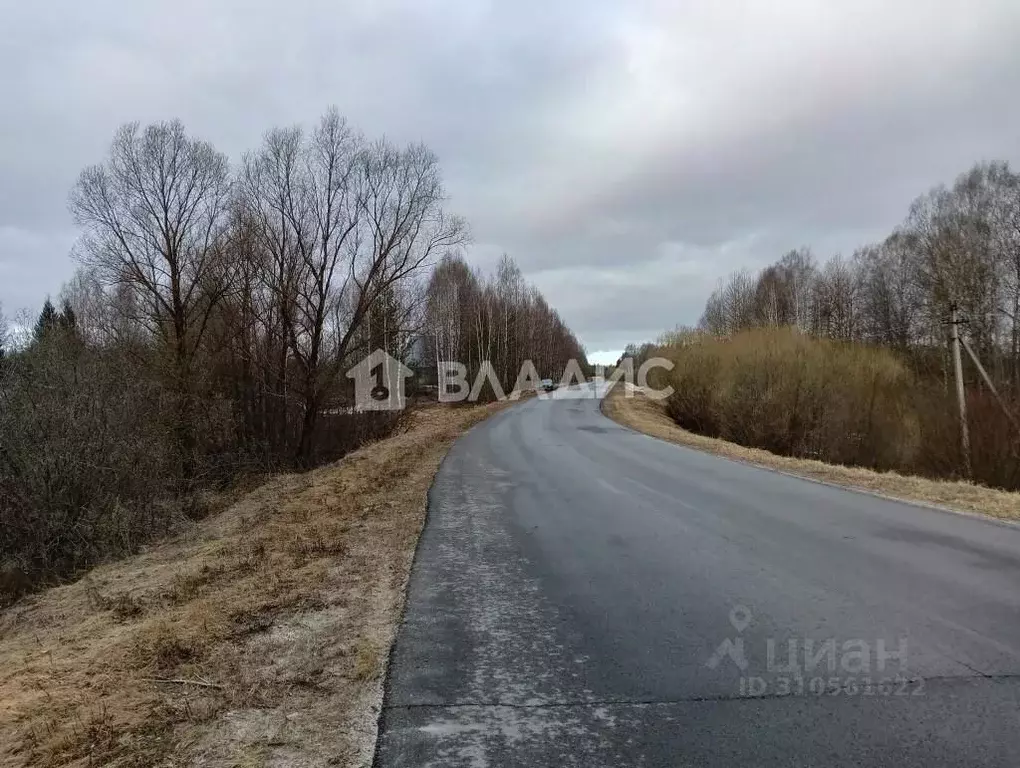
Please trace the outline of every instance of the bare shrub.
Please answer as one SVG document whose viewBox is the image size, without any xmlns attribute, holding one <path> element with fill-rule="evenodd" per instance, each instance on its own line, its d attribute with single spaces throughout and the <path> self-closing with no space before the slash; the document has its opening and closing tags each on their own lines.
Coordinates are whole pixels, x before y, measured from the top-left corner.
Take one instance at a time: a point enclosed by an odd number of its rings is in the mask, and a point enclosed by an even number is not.
<svg viewBox="0 0 1020 768">
<path fill-rule="evenodd" d="M 673 344 L 646 352 L 672 358 L 675 370 L 650 381 L 653 386 L 673 385 L 674 393 L 666 402 L 666 412 L 677 424 L 691 431 L 783 455 L 940 478 L 958 478 L 961 462 L 955 406 L 943 379 L 920 357 L 905 358 L 889 349 L 814 337 L 790 328 L 749 330 L 730 337 L 697 336 L 695 342 Z M 982 437 L 973 450 L 974 480 L 992 487 L 1020 489 L 1020 461 L 1016 438 L 990 393 L 974 390 L 967 397 L 972 430 Z"/>
<path fill-rule="evenodd" d="M 71 334 L 53 334 L 9 360 L 0 389 L 0 499 L 0 560 L 11 561 L 34 579 L 59 576 L 90 566 L 110 555 L 131 552 L 141 541 L 169 527 L 173 510 L 156 502 L 169 494 L 168 444 L 159 417 L 161 401 L 158 388 L 143 376 L 127 375 L 126 360 L 115 351 L 89 349 Z"/>
<path fill-rule="evenodd" d="M 695 346 L 660 349 L 675 361 L 671 382 L 676 391 L 667 402 L 668 413 L 684 428 L 785 455 L 817 458 L 829 462 L 885 468 L 910 463 L 917 450 L 917 432 L 912 426 L 908 404 L 913 380 L 907 369 L 886 350 L 816 339 L 791 329 L 747 331 L 727 340 L 708 337 Z"/>
<path fill-rule="evenodd" d="M 881 243 L 862 246 L 847 260 L 836 254 L 819 267 L 807 249 L 792 251 L 756 275 L 742 269 L 732 275 L 708 298 L 700 325 L 703 330 L 720 336 L 754 328 L 793 326 L 821 338 L 888 346 L 915 376 L 904 429 L 909 436 L 896 449 L 918 446 L 913 456 L 889 456 L 885 433 L 904 431 L 895 426 L 865 425 L 870 431 L 856 432 L 861 450 L 871 443 L 865 458 L 878 467 L 897 460 L 931 476 L 950 477 L 969 472 L 974 481 L 1014 489 L 1020 481 L 1020 428 L 1011 425 L 1020 411 L 1020 175 L 1003 162 L 981 162 L 957 178 L 952 186 L 938 185 L 914 200 L 903 222 Z M 775 396 L 771 382 L 762 389 L 763 373 L 743 365 L 735 375 L 747 421 L 734 428 L 742 441 L 784 452 L 804 451 L 819 456 L 833 453 L 849 461 L 862 460 L 846 440 L 805 443 L 794 433 L 785 441 L 769 418 L 769 399 Z M 949 398 L 948 326 L 953 306 L 962 318 L 959 333 L 975 351 L 995 388 L 1003 394 L 1004 405 L 998 405 L 976 367 L 964 360 L 963 375 L 968 404 L 971 456 L 964 457 L 957 405 Z M 703 382 L 695 375 L 690 392 L 679 394 L 671 406 L 674 418 L 710 435 L 717 433 L 704 398 Z M 896 393 L 884 390 L 887 376 L 868 377 L 856 369 L 849 379 L 834 379 L 833 387 L 870 381 L 871 394 L 839 402 L 888 402 Z M 802 404 L 806 411 L 789 414 L 798 430 L 813 407 L 838 407 L 834 397 Z M 804 375 L 821 375 L 832 368 L 818 369 L 813 358 Z M 886 413 L 868 410 L 868 419 L 884 419 Z"/>
</svg>

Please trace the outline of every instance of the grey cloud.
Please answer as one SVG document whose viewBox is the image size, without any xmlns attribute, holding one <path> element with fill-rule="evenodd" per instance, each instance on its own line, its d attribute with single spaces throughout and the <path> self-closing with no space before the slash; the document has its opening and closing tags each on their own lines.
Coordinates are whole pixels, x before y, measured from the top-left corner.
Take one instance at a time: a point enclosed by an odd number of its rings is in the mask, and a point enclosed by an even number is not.
<svg viewBox="0 0 1020 768">
<path fill-rule="evenodd" d="M 80 168 L 101 158 L 117 124 L 176 116 L 237 160 L 271 126 L 311 121 L 332 103 L 367 133 L 405 141 L 424 140 L 441 155 L 453 208 L 469 218 L 477 241 L 471 260 L 489 267 L 503 250 L 512 254 L 590 349 L 618 349 L 680 323 L 694 322 L 717 279 L 738 267 L 763 264 L 788 249 L 809 243 L 822 257 L 881 236 L 899 221 L 912 197 L 981 159 L 1019 160 L 1020 6 L 1005 0 L 907 0 L 892 7 L 878 0 L 839 0 L 809 13 L 803 3 L 749 4 L 639 0 L 633 3 L 595 2 L 328 2 L 324 0 L 124 3 L 103 2 L 13 6 L 5 14 L 14 33 L 0 50 L 0 68 L 15 74 L 0 85 L 0 301 L 8 308 L 38 306 L 74 269 L 66 253 L 74 235 L 65 200 Z"/>
</svg>

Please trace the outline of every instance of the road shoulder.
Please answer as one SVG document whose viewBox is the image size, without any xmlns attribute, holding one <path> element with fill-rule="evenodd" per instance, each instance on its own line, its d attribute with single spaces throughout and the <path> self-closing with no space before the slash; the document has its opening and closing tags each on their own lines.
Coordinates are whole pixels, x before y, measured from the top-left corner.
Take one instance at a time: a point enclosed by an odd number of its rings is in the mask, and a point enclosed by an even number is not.
<svg viewBox="0 0 1020 768">
<path fill-rule="evenodd" d="M 961 481 L 943 481 L 829 464 L 814 460 L 787 457 L 690 432 L 678 426 L 666 413 L 662 403 L 649 398 L 636 388 L 616 386 L 602 400 L 602 412 L 611 419 L 624 426 L 655 438 L 751 465 L 890 499 L 905 501 L 945 511 L 986 516 L 1005 521 L 1020 521 L 1020 494 L 985 487 Z"/>
</svg>

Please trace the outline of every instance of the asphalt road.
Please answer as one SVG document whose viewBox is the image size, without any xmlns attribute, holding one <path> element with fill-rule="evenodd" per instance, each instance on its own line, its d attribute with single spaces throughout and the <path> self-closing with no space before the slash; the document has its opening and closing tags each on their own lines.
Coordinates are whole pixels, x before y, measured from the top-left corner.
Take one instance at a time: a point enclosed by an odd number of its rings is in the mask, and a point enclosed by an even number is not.
<svg viewBox="0 0 1020 768">
<path fill-rule="evenodd" d="M 617 425 L 600 414 L 597 399 L 524 402 L 477 426 L 456 443 L 437 476 L 390 667 L 376 759 L 378 766 L 832 766 L 1020 766 L 1020 528 L 885 500 L 774 473 L 661 442 Z"/>
</svg>

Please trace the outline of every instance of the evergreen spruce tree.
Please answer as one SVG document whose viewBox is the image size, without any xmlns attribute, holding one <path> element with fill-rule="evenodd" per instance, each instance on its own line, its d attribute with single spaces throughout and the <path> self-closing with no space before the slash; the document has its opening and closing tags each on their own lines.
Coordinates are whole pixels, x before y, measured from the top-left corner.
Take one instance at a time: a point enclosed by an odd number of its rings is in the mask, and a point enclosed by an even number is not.
<svg viewBox="0 0 1020 768">
<path fill-rule="evenodd" d="M 72 307 L 69 301 L 65 299 L 62 306 L 62 310 L 58 317 L 58 324 L 62 331 L 69 335 L 75 335 L 77 328 L 76 317 Z"/>
<path fill-rule="evenodd" d="M 34 339 L 37 343 L 49 336 L 52 331 L 59 326 L 59 316 L 49 298 L 47 298 L 34 329 Z"/>
</svg>

